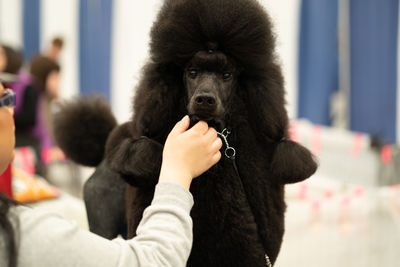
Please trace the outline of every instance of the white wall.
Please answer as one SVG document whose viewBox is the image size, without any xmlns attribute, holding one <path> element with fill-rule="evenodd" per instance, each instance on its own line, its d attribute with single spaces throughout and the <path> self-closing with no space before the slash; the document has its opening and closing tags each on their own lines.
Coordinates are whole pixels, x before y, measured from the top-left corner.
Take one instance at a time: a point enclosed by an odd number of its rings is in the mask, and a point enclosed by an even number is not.
<svg viewBox="0 0 400 267">
<path fill-rule="evenodd" d="M 149 31 L 163 0 L 134 1 L 130 0 L 115 0 L 113 12 L 112 60 L 111 73 L 111 101 L 114 112 L 120 122 L 128 120 L 131 116 L 131 105 L 134 89 L 138 82 L 142 68 L 148 56 Z M 54 36 L 59 35 L 64 38 L 65 44 L 60 61 L 62 67 L 61 78 L 61 96 L 69 97 L 79 92 L 79 62 L 78 58 L 79 18 L 79 0 L 41 0 L 41 33 L 41 50 L 45 50 Z M 277 35 L 277 51 L 282 62 L 286 85 L 288 108 L 289 115 L 292 119 L 296 116 L 297 104 L 297 59 L 299 12 L 300 0 L 260 0 L 272 17 Z M 0 0 L 0 41 L 18 47 L 22 47 L 22 0 Z"/>
<path fill-rule="evenodd" d="M 287 107 L 288 113 L 290 118 L 296 118 L 297 114 L 297 102 L 298 80 L 297 76 L 298 52 L 299 25 L 300 23 L 300 8 L 301 0 L 262 0 L 261 3 L 265 6 L 275 25 L 275 31 L 277 35 L 277 51 L 281 59 L 283 74 L 285 79 L 286 99 L 288 104 Z"/>
<path fill-rule="evenodd" d="M 79 30 L 78 26 L 79 14 L 79 4 L 78 0 L 41 0 L 41 50 L 44 51 L 48 48 L 52 40 L 56 36 L 61 36 L 64 40 L 64 46 L 62 51 L 60 60 L 61 70 L 60 93 L 61 97 L 67 98 L 78 93 L 79 91 L 79 78 L 78 73 L 79 69 L 78 50 Z"/>
<path fill-rule="evenodd" d="M 114 10 L 112 70 L 112 103 L 113 109 L 120 123 L 130 118 L 132 109 L 131 104 L 135 86 L 140 78 L 140 71 L 147 59 L 148 53 L 149 30 L 163 1 L 159 0 L 133 1 L 129 0 L 116 0 L 114 4 Z M 266 8 L 270 14 L 275 24 L 275 31 L 278 37 L 277 46 L 277 50 L 282 62 L 286 86 L 289 117 L 296 117 L 297 103 L 297 64 L 298 28 L 300 0 L 262 0 L 261 2 Z"/>
<path fill-rule="evenodd" d="M 6 44 L 16 48 L 21 48 L 23 44 L 22 29 L 22 0 L 0 0 L 0 43 Z"/>
<path fill-rule="evenodd" d="M 148 52 L 149 32 L 152 24 L 163 1 L 159 0 L 134 1 L 130 0 L 117 0 L 114 2 L 113 19 L 113 32 L 112 55 L 112 73 L 111 77 L 112 93 L 111 99 L 114 112 L 120 122 L 124 122 L 130 118 L 132 109 L 131 105 L 135 87 L 140 77 L 141 70 L 148 57 Z"/>
</svg>

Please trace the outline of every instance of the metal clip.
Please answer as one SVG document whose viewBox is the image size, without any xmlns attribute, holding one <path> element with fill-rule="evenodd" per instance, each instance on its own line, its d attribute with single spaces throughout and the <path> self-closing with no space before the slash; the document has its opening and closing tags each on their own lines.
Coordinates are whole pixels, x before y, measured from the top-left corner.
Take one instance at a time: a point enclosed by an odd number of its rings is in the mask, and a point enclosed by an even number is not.
<svg viewBox="0 0 400 267">
<path fill-rule="evenodd" d="M 222 133 L 217 132 L 220 137 L 221 137 L 224 142 L 226 146 L 226 148 L 224 152 L 226 157 L 229 159 L 234 159 L 236 154 L 236 152 L 234 148 L 229 145 L 227 138 L 231 131 L 226 128 L 222 131 Z"/>
</svg>

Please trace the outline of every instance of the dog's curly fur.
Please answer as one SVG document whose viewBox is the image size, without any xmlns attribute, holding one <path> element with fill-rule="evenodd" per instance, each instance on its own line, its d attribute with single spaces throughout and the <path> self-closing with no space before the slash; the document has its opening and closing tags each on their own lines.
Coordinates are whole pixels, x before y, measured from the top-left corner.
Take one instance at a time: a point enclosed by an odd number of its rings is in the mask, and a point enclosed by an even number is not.
<svg viewBox="0 0 400 267">
<path fill-rule="evenodd" d="M 109 133 L 117 126 L 117 122 L 112 113 L 108 104 L 103 98 L 97 97 L 80 97 L 63 104 L 60 111 L 55 115 L 54 122 L 54 136 L 58 145 L 66 154 L 72 160 L 86 166 L 97 167 L 104 157 L 105 146 Z"/>
<path fill-rule="evenodd" d="M 131 121 L 115 128 L 108 137 L 104 162 L 113 172 L 123 177 L 128 184 L 126 205 L 129 237 L 133 237 L 143 211 L 150 203 L 160 168 L 163 145 L 169 132 L 177 121 L 187 113 L 186 103 L 187 99 L 183 78 L 186 65 L 199 51 L 207 51 L 212 47 L 227 56 L 240 70 L 237 79 L 237 85 L 224 121 L 233 131 L 228 139 L 237 152 L 236 161 L 240 178 L 236 172 L 232 161 L 224 156 L 219 163 L 192 183 L 190 188 L 196 202 L 191 213 L 194 223 L 194 244 L 187 266 L 265 266 L 265 253 L 274 263 L 279 252 L 284 231 L 284 184 L 298 182 L 312 175 L 318 167 L 308 149 L 288 139 L 288 120 L 285 108 L 283 78 L 274 52 L 275 40 L 270 19 L 259 3 L 253 0 L 166 0 L 151 31 L 150 59 L 143 71 L 143 75 L 134 99 L 134 114 Z M 58 127 L 66 132 L 72 132 L 73 124 L 63 124 Z M 75 118 L 75 123 L 79 123 L 79 118 Z"/>
</svg>

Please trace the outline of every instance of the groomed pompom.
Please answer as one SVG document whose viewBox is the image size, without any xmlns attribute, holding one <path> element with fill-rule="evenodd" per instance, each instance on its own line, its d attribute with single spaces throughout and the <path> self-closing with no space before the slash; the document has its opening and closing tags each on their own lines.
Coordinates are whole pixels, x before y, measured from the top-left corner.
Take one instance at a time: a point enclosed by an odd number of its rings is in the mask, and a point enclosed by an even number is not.
<svg viewBox="0 0 400 267">
<path fill-rule="evenodd" d="M 282 140 L 277 146 L 274 153 L 274 157 L 271 165 L 271 169 L 277 182 L 282 184 L 293 183 L 299 182 L 309 177 L 314 174 L 317 168 L 317 163 L 313 155 L 308 149 L 297 143 L 289 140 Z"/>
<path fill-rule="evenodd" d="M 99 97 L 79 97 L 65 104 L 61 107 L 60 111 L 55 114 L 54 121 L 54 137 L 58 146 L 61 148 L 68 158 L 77 163 L 87 166 L 97 167 L 104 157 L 105 145 L 108 136 L 117 123 L 107 102 Z"/>
</svg>

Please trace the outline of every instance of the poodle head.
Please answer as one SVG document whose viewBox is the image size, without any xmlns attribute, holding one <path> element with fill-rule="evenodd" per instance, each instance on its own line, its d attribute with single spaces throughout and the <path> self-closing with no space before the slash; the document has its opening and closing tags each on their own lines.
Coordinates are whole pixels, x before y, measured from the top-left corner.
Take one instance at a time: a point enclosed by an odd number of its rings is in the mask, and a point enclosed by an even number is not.
<svg viewBox="0 0 400 267">
<path fill-rule="evenodd" d="M 237 79 L 239 72 L 234 63 L 230 58 L 223 53 L 217 50 L 217 45 L 211 42 L 207 51 L 198 51 L 185 67 L 183 80 L 186 93 L 187 111 L 190 116 L 193 124 L 200 120 L 206 121 L 217 129 L 221 129 L 225 127 L 225 116 L 229 111 L 232 97 L 235 93 L 237 86 Z"/>
<path fill-rule="evenodd" d="M 174 124 L 186 114 L 191 115 L 192 123 L 203 119 L 218 130 L 228 127 L 235 129 L 242 123 L 248 125 L 255 134 L 258 142 L 275 150 L 271 168 L 280 183 L 297 182 L 311 175 L 316 169 L 316 164 L 310 152 L 305 148 L 289 140 L 288 131 L 288 119 L 285 107 L 284 90 L 284 82 L 280 65 L 275 53 L 275 36 L 269 16 L 257 0 L 165 0 L 151 31 L 150 52 L 150 59 L 144 70 L 143 76 L 135 95 L 133 129 L 137 136 L 147 136 L 163 143 Z"/>
<path fill-rule="evenodd" d="M 284 102 L 283 79 L 280 72 L 280 68 L 275 59 L 275 40 L 269 16 L 259 2 L 254 0 L 166 0 L 151 30 L 150 47 L 150 61 L 145 69 L 142 81 L 137 91 L 134 106 L 135 119 L 140 118 L 141 110 L 151 110 L 152 118 L 149 113 L 143 114 L 146 123 L 140 124 L 143 134 L 159 132 L 162 127 L 154 122 L 157 120 L 167 124 L 185 114 L 191 115 L 192 124 L 199 120 L 205 120 L 210 124 L 220 130 L 232 115 L 233 108 L 239 110 L 238 105 L 248 105 L 246 113 L 253 118 L 251 123 L 256 127 L 263 125 L 269 129 L 254 129 L 260 132 L 268 133 L 273 140 L 279 140 L 283 137 L 286 120 L 286 111 L 284 111 Z M 264 116 L 266 106 L 271 107 L 266 120 Z M 151 94 L 153 101 L 147 102 Z M 243 108 L 237 113 L 244 114 Z M 152 108 L 145 109 L 146 104 Z M 174 110 L 169 107 L 180 107 Z M 239 98 L 243 103 L 238 103 Z"/>
</svg>

